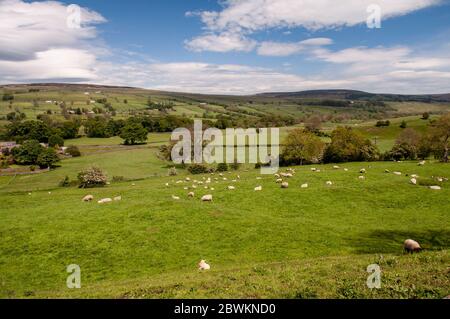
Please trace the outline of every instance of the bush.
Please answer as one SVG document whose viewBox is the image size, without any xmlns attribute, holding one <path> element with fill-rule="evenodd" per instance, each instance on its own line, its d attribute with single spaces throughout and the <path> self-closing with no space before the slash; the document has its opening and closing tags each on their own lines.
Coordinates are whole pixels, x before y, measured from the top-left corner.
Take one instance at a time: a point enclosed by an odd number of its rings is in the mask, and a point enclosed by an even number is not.
<svg viewBox="0 0 450 319">
<path fill-rule="evenodd" d="M 400 124 L 400 128 L 404 129 L 407 128 L 407 122 L 406 121 L 402 121 L 401 126 Z"/>
<path fill-rule="evenodd" d="M 168 176 L 177 176 L 178 174 L 177 169 L 175 167 L 171 167 L 168 171 Z"/>
<path fill-rule="evenodd" d="M 58 186 L 61 187 L 69 187 L 70 185 L 70 178 L 67 176 L 66 176 L 59 182 Z"/>
<path fill-rule="evenodd" d="M 41 146 L 37 140 L 30 140 L 25 142 L 20 146 L 12 149 L 12 154 L 16 163 L 19 165 L 32 165 L 37 163 L 37 160 L 44 148 Z"/>
<path fill-rule="evenodd" d="M 388 120 L 384 121 L 379 121 L 376 123 L 376 127 L 389 127 L 391 123 L 389 122 L 391 121 Z"/>
<path fill-rule="evenodd" d="M 32 165 L 29 167 L 29 168 L 31 172 L 37 171 L 36 170 L 36 166 Z"/>
<path fill-rule="evenodd" d="M 101 187 L 105 186 L 107 182 L 107 178 L 106 176 L 100 168 L 94 167 L 89 168 L 83 171 L 78 174 L 79 187 L 82 188 L 88 188 Z"/>
<path fill-rule="evenodd" d="M 240 163 L 235 162 L 231 164 L 230 163 L 230 167 L 231 169 L 236 171 L 239 170 L 239 169 L 241 165 Z"/>
<path fill-rule="evenodd" d="M 81 152 L 79 151 L 78 147 L 74 146 L 70 146 L 66 149 L 65 153 L 68 154 L 73 157 L 79 157 L 81 156 Z"/>
<path fill-rule="evenodd" d="M 48 143 L 50 147 L 54 147 L 58 146 L 60 147 L 64 146 L 64 139 L 58 135 L 53 135 L 49 137 L 49 139 Z"/>
<path fill-rule="evenodd" d="M 188 169 L 189 172 L 194 175 L 200 174 L 204 174 L 208 173 L 208 167 L 202 164 L 193 164 L 189 166 Z"/>
<path fill-rule="evenodd" d="M 47 148 L 42 150 L 37 159 L 36 164 L 41 168 L 49 168 L 54 167 L 54 164 L 58 162 L 60 160 L 56 152 L 53 148 Z"/>
<path fill-rule="evenodd" d="M 227 172 L 228 170 L 228 165 L 225 163 L 219 163 L 217 166 L 217 167 L 216 171 L 219 172 Z"/>
</svg>

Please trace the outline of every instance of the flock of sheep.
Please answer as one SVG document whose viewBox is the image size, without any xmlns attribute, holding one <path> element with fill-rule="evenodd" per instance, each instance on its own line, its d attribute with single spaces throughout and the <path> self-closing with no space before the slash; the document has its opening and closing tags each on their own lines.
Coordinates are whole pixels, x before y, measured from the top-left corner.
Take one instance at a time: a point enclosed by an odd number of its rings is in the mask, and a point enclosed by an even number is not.
<svg viewBox="0 0 450 319">
<path fill-rule="evenodd" d="M 228 178 L 222 173 L 216 174 L 212 172 L 212 177 L 203 177 L 202 180 L 193 180 L 189 177 L 187 177 L 183 180 L 173 181 L 174 185 L 191 183 L 191 186 L 185 186 L 182 188 L 186 191 L 190 191 L 187 195 L 188 198 L 195 198 L 195 190 L 199 188 L 203 188 L 206 190 L 214 191 L 216 189 L 210 185 L 218 184 L 221 181 L 228 182 Z M 286 189 L 290 187 L 287 181 L 295 176 L 296 170 L 289 167 L 286 171 L 278 174 L 274 174 L 275 179 L 275 183 L 280 185 L 282 189 Z M 419 243 L 411 239 L 409 239 L 404 242 L 404 251 L 411 253 L 420 252 L 422 249 Z M 104 204 L 122 200 L 121 196 L 111 198 L 104 198 L 98 201 L 99 204 Z M 210 270 L 212 267 L 203 260 L 198 264 L 199 270 Z M 208 194 L 201 197 L 201 202 L 213 202 L 213 194 Z M 410 183 L 414 185 L 418 185 L 419 175 L 411 175 Z M 366 176 L 367 170 L 363 168 L 359 172 L 360 174 L 358 178 L 360 180 L 365 180 Z M 91 202 L 95 199 L 93 195 L 87 195 L 81 200 L 84 202 Z M 259 192 L 263 190 L 263 186 L 256 186 L 254 189 L 255 192 Z M 238 174 L 235 179 L 231 180 L 232 183 L 237 183 L 241 178 Z M 227 190 L 233 191 L 237 188 L 232 185 L 227 186 Z M 311 168 L 311 172 L 320 173 L 322 170 L 315 168 Z M 440 190 L 441 186 L 431 186 L 428 188 L 435 190 Z M 172 200 L 177 201 L 181 199 L 179 196 L 172 195 Z M 326 186 L 332 186 L 334 182 L 330 181 L 326 181 Z M 309 184 L 306 183 L 301 185 L 302 189 L 308 188 Z M 394 175 L 403 176 L 402 172 L 393 172 Z M 333 166 L 333 170 L 340 170 L 340 166 Z M 438 182 L 442 182 L 448 179 L 438 178 Z M 168 188 L 171 186 L 170 183 L 166 183 L 164 187 Z M 419 167 L 425 165 L 425 161 L 419 163 Z M 350 171 L 346 168 L 342 169 L 347 172 Z M 392 173 L 388 170 L 385 170 L 385 173 Z M 257 177 L 256 180 L 261 180 L 261 177 Z"/>
</svg>

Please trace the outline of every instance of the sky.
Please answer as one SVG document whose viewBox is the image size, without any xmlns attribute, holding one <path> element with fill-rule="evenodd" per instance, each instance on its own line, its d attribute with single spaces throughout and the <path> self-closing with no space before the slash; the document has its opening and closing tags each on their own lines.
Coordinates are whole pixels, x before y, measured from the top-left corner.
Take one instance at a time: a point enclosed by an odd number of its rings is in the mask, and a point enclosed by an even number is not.
<svg viewBox="0 0 450 319">
<path fill-rule="evenodd" d="M 0 84 L 54 82 L 85 83 L 139 87 L 158 90 L 216 94 L 245 94 L 310 90 L 315 89 L 351 89 L 381 93 L 425 94 L 450 92 L 450 0 L 194 0 L 118 0 L 42 1 L 0 0 Z"/>
</svg>

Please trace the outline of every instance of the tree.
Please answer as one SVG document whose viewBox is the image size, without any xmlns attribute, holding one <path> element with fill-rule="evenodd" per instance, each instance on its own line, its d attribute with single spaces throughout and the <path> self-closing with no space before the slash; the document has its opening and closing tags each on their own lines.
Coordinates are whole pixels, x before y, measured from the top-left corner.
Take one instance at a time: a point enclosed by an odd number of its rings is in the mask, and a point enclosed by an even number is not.
<svg viewBox="0 0 450 319">
<path fill-rule="evenodd" d="M 449 154 L 450 132 L 450 113 L 448 113 L 432 123 L 429 131 L 430 143 L 435 153 L 440 157 L 443 162 L 448 163 L 449 161 Z"/>
<path fill-rule="evenodd" d="M 53 167 L 55 163 L 56 163 L 60 160 L 54 148 L 44 148 L 39 155 L 37 159 L 36 164 L 41 168 L 49 168 Z"/>
<path fill-rule="evenodd" d="M 428 112 L 424 112 L 426 113 L 423 113 L 422 118 L 424 120 L 428 120 L 430 118 L 430 114 Z"/>
<path fill-rule="evenodd" d="M 39 156 L 44 149 L 37 140 L 30 140 L 24 142 L 21 146 L 13 148 L 12 153 L 15 162 L 20 165 L 31 165 L 36 164 Z"/>
<path fill-rule="evenodd" d="M 10 93 L 4 93 L 2 99 L 4 101 L 10 101 L 14 100 L 14 95 Z"/>
<path fill-rule="evenodd" d="M 68 154 L 73 157 L 80 157 L 81 155 L 81 153 L 78 147 L 73 145 L 71 146 L 70 146 L 66 149 L 65 153 Z"/>
<path fill-rule="evenodd" d="M 309 117 L 305 124 L 306 129 L 307 129 L 312 132 L 319 132 L 321 128 L 322 124 L 322 121 L 320 117 L 316 116 Z"/>
<path fill-rule="evenodd" d="M 135 145 L 140 143 L 144 143 L 147 140 L 148 136 L 147 138 L 148 131 L 139 123 L 129 123 L 124 127 L 123 127 L 121 131 L 120 136 L 124 141 L 125 146 L 126 145 Z"/>
<path fill-rule="evenodd" d="M 103 117 L 97 116 L 94 118 L 88 119 L 85 124 L 86 133 L 88 137 L 93 138 L 104 138 L 111 137 L 108 135 L 107 128 L 107 123 L 106 121 Z"/>
<path fill-rule="evenodd" d="M 53 135 L 49 137 L 49 139 L 48 143 L 50 147 L 56 147 L 56 146 L 60 147 L 64 146 L 64 139 L 58 135 Z"/>
<path fill-rule="evenodd" d="M 286 165 L 298 164 L 303 165 L 306 161 L 307 163 L 318 162 L 321 160 L 325 146 L 325 143 L 318 137 L 313 133 L 307 130 L 301 129 L 295 129 L 289 133 L 284 142 L 284 148 L 282 152 L 281 159 L 282 164 Z"/>
<path fill-rule="evenodd" d="M 96 167 L 91 167 L 91 168 L 84 170 L 78 174 L 79 186 L 81 188 L 88 188 L 101 187 L 105 186 L 107 182 L 107 178 L 106 176 L 100 168 Z"/>
<path fill-rule="evenodd" d="M 356 161 L 371 161 L 379 159 L 379 150 L 370 140 L 366 139 L 358 132 L 349 127 L 339 127 L 331 133 L 332 142 L 326 149 L 324 156 L 324 162 L 329 163 L 347 162 Z"/>
<path fill-rule="evenodd" d="M 401 126 L 400 124 L 400 128 L 405 129 L 407 128 L 407 122 L 406 121 L 402 121 Z"/>
</svg>

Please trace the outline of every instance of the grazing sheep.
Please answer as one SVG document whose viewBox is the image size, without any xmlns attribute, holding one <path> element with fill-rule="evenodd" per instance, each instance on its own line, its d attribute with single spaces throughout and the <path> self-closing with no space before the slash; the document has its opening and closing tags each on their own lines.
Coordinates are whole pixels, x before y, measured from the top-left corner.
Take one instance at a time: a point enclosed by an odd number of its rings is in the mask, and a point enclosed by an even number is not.
<svg viewBox="0 0 450 319">
<path fill-rule="evenodd" d="M 113 201 L 111 198 L 106 198 L 104 199 L 100 199 L 102 200 L 98 201 L 98 204 L 102 204 L 109 203 Z"/>
<path fill-rule="evenodd" d="M 278 174 L 274 174 L 275 178 L 279 179 L 281 176 Z"/>
<path fill-rule="evenodd" d="M 240 180 L 241 179 L 240 175 L 237 175 L 237 179 Z"/>
<path fill-rule="evenodd" d="M 134 183 L 130 184 L 133 186 L 136 186 L 136 184 Z"/>
<path fill-rule="evenodd" d="M 172 194 L 172 199 L 175 200 L 180 200 L 180 197 L 173 195 Z"/>
<path fill-rule="evenodd" d="M 333 166 L 333 169 L 337 169 L 336 170 L 341 168 L 338 166 Z"/>
<path fill-rule="evenodd" d="M 186 190 L 190 189 L 187 187 L 182 188 L 185 190 Z"/>
<path fill-rule="evenodd" d="M 441 187 L 439 186 L 430 186 L 429 188 L 432 190 L 441 190 Z"/>
<path fill-rule="evenodd" d="M 280 178 L 276 180 L 276 183 L 279 184 L 283 183 L 283 179 Z"/>
<path fill-rule="evenodd" d="M 194 192 L 190 192 L 189 194 L 188 192 L 188 197 L 190 198 L 194 198 L 195 197 L 195 193 Z"/>
<path fill-rule="evenodd" d="M 361 180 L 365 180 L 365 176 L 359 176 L 360 181 Z"/>
<path fill-rule="evenodd" d="M 214 191 L 216 189 L 214 188 L 210 188 L 211 191 Z"/>
<path fill-rule="evenodd" d="M 385 173 L 390 173 L 390 170 L 386 169 L 385 168 Z"/>
<path fill-rule="evenodd" d="M 92 195 L 88 195 L 86 196 L 81 200 L 84 202 L 90 202 L 94 200 L 94 196 Z"/>
<path fill-rule="evenodd" d="M 165 186 L 168 187 L 169 187 L 169 183 L 166 183 Z"/>
<path fill-rule="evenodd" d="M 301 189 L 302 187 L 304 189 L 309 187 L 309 185 L 308 184 L 305 184 L 301 185 Z"/>
<path fill-rule="evenodd" d="M 235 190 L 235 187 L 233 186 L 228 186 L 228 190 Z"/>
<path fill-rule="evenodd" d="M 204 202 L 212 202 L 213 200 L 213 195 L 206 195 L 204 196 L 200 199 Z"/>
<path fill-rule="evenodd" d="M 426 163 L 426 161 L 421 161 L 421 163 L 420 161 L 418 165 L 420 166 L 424 166 Z"/>
<path fill-rule="evenodd" d="M 413 178 L 410 180 L 411 184 L 416 185 L 417 185 L 417 179 L 415 178 Z"/>
<path fill-rule="evenodd" d="M 405 241 L 404 246 L 404 250 L 409 253 L 411 253 L 420 252 L 422 249 L 419 243 L 411 239 L 409 239 Z"/>
<path fill-rule="evenodd" d="M 224 176 L 223 181 L 227 181 L 228 179 L 225 177 Z"/>
<path fill-rule="evenodd" d="M 185 180 L 189 182 L 190 181 L 192 180 L 188 177 L 187 176 Z"/>
<path fill-rule="evenodd" d="M 200 271 L 210 270 L 211 268 L 209 264 L 207 264 L 205 260 L 201 260 L 199 264 L 198 265 Z"/>
<path fill-rule="evenodd" d="M 402 174 L 401 172 L 395 172 L 392 174 L 399 176 L 403 175 Z"/>
<path fill-rule="evenodd" d="M 366 169 L 361 169 L 360 172 L 361 174 L 365 174 L 367 172 Z"/>
<path fill-rule="evenodd" d="M 316 172 L 318 170 L 315 168 L 311 168 L 311 169 L 312 172 Z"/>
<path fill-rule="evenodd" d="M 118 196 L 114 198 L 114 201 L 121 201 L 122 200 L 122 196 Z"/>
<path fill-rule="evenodd" d="M 192 189 L 197 189 L 197 186 L 196 185 L 192 185 Z"/>
<path fill-rule="evenodd" d="M 439 182 L 443 182 L 445 180 L 442 178 L 437 178 L 438 183 Z"/>
<path fill-rule="evenodd" d="M 184 182 L 180 180 L 179 179 L 176 183 L 176 184 L 180 184 Z"/>
<path fill-rule="evenodd" d="M 255 188 L 254 191 L 262 191 L 262 186 L 259 186 Z"/>
<path fill-rule="evenodd" d="M 282 190 L 283 189 L 285 189 L 289 188 L 289 183 L 285 182 L 284 181 L 281 185 Z"/>
<path fill-rule="evenodd" d="M 329 181 L 327 181 L 326 184 L 328 186 L 332 186 L 333 184 L 333 182 Z"/>
<path fill-rule="evenodd" d="M 257 177 L 256 180 L 262 180 L 262 177 Z"/>
<path fill-rule="evenodd" d="M 344 168 L 344 171 L 346 172 L 350 171 L 346 168 Z"/>
<path fill-rule="evenodd" d="M 413 178 L 418 179 L 419 177 L 419 176 L 414 174 L 410 176 L 412 177 L 410 178 Z"/>
</svg>

